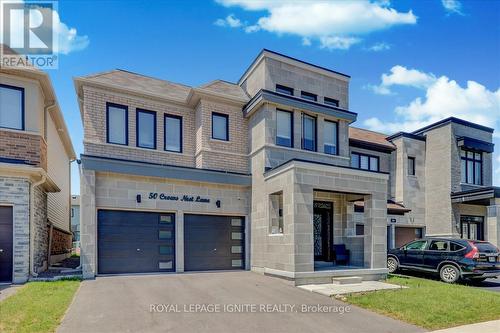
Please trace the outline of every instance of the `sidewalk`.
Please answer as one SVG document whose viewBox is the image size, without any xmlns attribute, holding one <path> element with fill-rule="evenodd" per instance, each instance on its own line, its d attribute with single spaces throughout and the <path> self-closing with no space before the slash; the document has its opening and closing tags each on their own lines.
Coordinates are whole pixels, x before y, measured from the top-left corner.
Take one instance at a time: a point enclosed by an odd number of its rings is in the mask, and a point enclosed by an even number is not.
<svg viewBox="0 0 500 333">
<path fill-rule="evenodd" d="M 475 333 L 479 332 L 484 333 L 496 333 L 500 332 L 500 320 L 494 320 L 496 321 L 491 321 L 473 324 L 469 325 L 459 326 L 447 329 L 438 330 L 436 331 L 431 331 L 434 333 Z"/>
</svg>

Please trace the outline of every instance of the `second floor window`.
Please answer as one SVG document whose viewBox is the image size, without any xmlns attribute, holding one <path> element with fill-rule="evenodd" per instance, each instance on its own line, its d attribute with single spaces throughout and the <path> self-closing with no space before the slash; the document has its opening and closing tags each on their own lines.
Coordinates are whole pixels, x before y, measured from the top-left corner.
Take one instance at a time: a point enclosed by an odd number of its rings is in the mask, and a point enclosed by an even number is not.
<svg viewBox="0 0 500 333">
<path fill-rule="evenodd" d="M 229 141 L 229 118 L 227 114 L 212 113 L 212 138 L 218 140 Z"/>
<path fill-rule="evenodd" d="M 376 156 L 372 156 L 364 154 L 358 153 L 354 153 L 354 151 L 351 155 L 351 167 L 359 169 L 374 171 L 379 171 L 379 158 Z"/>
<path fill-rule="evenodd" d="M 324 97 L 324 104 L 336 107 L 339 107 L 339 101 L 335 99 L 327 97 Z"/>
<path fill-rule="evenodd" d="M 292 88 L 277 84 L 276 87 L 276 92 L 283 94 L 284 94 L 288 95 L 293 96 L 294 92 L 294 89 Z"/>
<path fill-rule="evenodd" d="M 182 152 L 182 118 L 178 116 L 165 115 L 164 122 L 165 147 L 165 151 Z"/>
<path fill-rule="evenodd" d="M 415 175 L 415 158 L 413 157 L 408 157 L 408 172 L 407 170 L 408 175 Z"/>
<path fill-rule="evenodd" d="M 292 124 L 293 120 L 293 113 L 288 111 L 281 110 L 277 110 L 277 124 L 276 144 L 282 146 L 289 147 L 293 147 L 293 128 Z"/>
<path fill-rule="evenodd" d="M 461 151 L 461 179 L 462 183 L 478 185 L 482 185 L 482 153 L 463 149 Z"/>
<path fill-rule="evenodd" d="M 302 127 L 302 149 L 307 150 L 316 151 L 316 118 L 305 114 L 303 114 L 302 121 L 303 122 Z"/>
<path fill-rule="evenodd" d="M 317 101 L 317 95 L 307 92 L 303 91 L 301 93 L 301 98 L 306 99 L 312 101 Z"/>
<path fill-rule="evenodd" d="M 8 128 L 13 129 L 24 130 L 24 89 L 16 87 L 4 85 L 0 85 L 0 127 Z"/>
<path fill-rule="evenodd" d="M 337 155 L 338 153 L 338 147 L 337 149 L 338 141 L 338 122 L 326 121 L 324 123 L 324 152 L 327 154 Z"/>
<path fill-rule="evenodd" d="M 107 106 L 107 143 L 119 144 L 124 145 L 128 145 L 128 108 L 125 106 L 116 104 L 108 103 Z"/>
<path fill-rule="evenodd" d="M 137 109 L 137 114 L 136 124 L 137 136 L 137 147 L 153 149 L 156 149 L 156 112 Z"/>
</svg>

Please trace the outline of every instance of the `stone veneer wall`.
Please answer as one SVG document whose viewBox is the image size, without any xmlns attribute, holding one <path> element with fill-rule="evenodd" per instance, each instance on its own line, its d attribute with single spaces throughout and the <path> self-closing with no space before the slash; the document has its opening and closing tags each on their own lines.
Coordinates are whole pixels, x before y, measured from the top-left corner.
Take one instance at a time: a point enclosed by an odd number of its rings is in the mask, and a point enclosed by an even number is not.
<svg viewBox="0 0 500 333">
<path fill-rule="evenodd" d="M 48 250 L 49 232 L 47 222 L 47 194 L 43 190 L 38 187 L 35 188 L 34 203 L 34 242 L 34 260 L 35 272 L 39 272 L 43 271 L 47 268 Z"/>
<path fill-rule="evenodd" d="M 0 205 L 13 205 L 13 254 L 14 260 L 13 283 L 23 283 L 27 281 L 29 274 L 29 202 L 30 182 L 26 179 L 22 178 L 0 177 Z"/>
<path fill-rule="evenodd" d="M 72 235 L 67 232 L 60 230 L 56 228 L 53 228 L 52 234 L 51 255 L 55 255 L 68 254 L 71 252 L 72 244 Z"/>
</svg>

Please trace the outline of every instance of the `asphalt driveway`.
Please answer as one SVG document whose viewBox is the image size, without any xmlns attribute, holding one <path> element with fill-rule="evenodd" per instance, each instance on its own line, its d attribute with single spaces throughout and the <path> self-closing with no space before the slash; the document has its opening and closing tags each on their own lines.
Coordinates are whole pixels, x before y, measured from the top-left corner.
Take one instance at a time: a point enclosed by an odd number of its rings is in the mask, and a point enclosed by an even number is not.
<svg viewBox="0 0 500 333">
<path fill-rule="evenodd" d="M 422 332 L 423 329 L 410 325 L 313 293 L 295 287 L 286 281 L 249 272 L 219 272 L 215 273 L 205 273 L 103 277 L 83 282 L 58 331 L 71 333 L 82 332 L 102 333 L 109 332 L 300 332 L 371 332 Z"/>
</svg>

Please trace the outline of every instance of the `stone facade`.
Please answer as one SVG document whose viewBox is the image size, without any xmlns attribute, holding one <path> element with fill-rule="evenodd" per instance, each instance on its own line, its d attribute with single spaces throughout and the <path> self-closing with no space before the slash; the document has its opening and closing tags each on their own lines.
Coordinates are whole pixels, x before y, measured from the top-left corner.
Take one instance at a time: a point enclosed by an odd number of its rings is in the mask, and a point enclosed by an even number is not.
<svg viewBox="0 0 500 333">
<path fill-rule="evenodd" d="M 463 185 L 455 183 L 460 171 L 460 161 L 456 141 L 467 130 L 453 123 L 433 128 L 417 134 L 409 134 L 391 139 L 385 136 L 377 143 L 357 138 L 350 146 L 349 127 L 357 116 L 348 110 L 349 76 L 264 50 L 236 84 L 217 81 L 198 87 L 188 87 L 123 71 L 114 71 L 76 79 L 77 92 L 81 101 L 81 111 L 84 123 L 84 156 L 114 162 L 90 163 L 81 167 L 81 254 L 84 277 L 91 278 L 98 272 L 97 251 L 97 213 L 99 209 L 133 211 L 172 212 L 176 217 L 176 271 L 184 271 L 184 214 L 244 216 L 247 223 L 246 263 L 253 271 L 295 278 L 310 278 L 315 271 L 313 222 L 315 201 L 332 202 L 334 209 L 331 224 L 334 244 L 344 244 L 351 252 L 351 265 L 366 269 L 371 279 L 386 274 L 387 229 L 393 241 L 395 226 L 422 227 L 430 234 L 457 236 L 454 214 L 478 209 L 451 203 L 450 193 Z M 128 107 L 128 146 L 106 143 L 106 103 L 120 104 Z M 138 108 L 156 112 L 157 149 L 136 148 L 136 112 Z M 182 153 L 164 151 L 164 114 L 182 116 Z M 278 108 L 292 113 L 292 147 L 279 146 L 276 141 Z M 150 192 L 203 196 L 220 203 L 219 207 L 200 203 L 149 200 Z M 316 118 L 316 151 L 302 150 L 303 132 L 303 114 Z M 324 154 L 325 121 L 333 121 L 338 124 L 337 155 Z M 228 141 L 212 139 L 212 113 L 221 113 L 228 116 Z M 363 170 L 351 167 L 351 155 L 355 152 L 379 157 L 379 170 Z M 278 193 L 283 195 L 283 232 L 271 233 L 272 212 L 279 211 L 271 196 Z M 491 184 L 491 156 L 484 155 L 484 185 Z M 293 88 L 293 96 L 276 93 L 276 84 Z M 408 175 L 408 157 L 415 157 L 415 175 Z M 317 94 L 316 102 L 301 100 L 301 92 Z M 325 105 L 325 97 L 339 100 L 339 108 Z M 354 201 L 364 201 L 364 213 L 355 212 Z M 364 225 L 364 235 L 355 235 L 358 222 Z M 478 132 L 476 138 L 490 142 L 492 137 Z M 228 179 L 232 177 L 246 177 L 246 185 Z M 388 204 L 397 206 L 398 212 L 388 214 Z M 494 210 L 490 209 L 488 224 L 494 224 Z M 204 174 L 206 178 L 194 181 L 191 174 Z M 227 176 L 227 181 L 217 176 L 221 171 Z M 371 132 L 370 136 L 379 138 L 383 134 Z M 141 169 L 144 175 L 130 168 Z"/>
<path fill-rule="evenodd" d="M 30 241 L 29 236 L 29 219 L 30 213 L 29 209 L 30 197 L 30 184 L 29 180 L 22 178 L 0 177 L 0 205 L 12 205 L 13 207 L 13 269 L 13 283 L 23 283 L 27 281 L 29 274 L 29 245 Z"/>
<path fill-rule="evenodd" d="M 34 217 L 33 224 L 34 222 L 34 260 L 35 272 L 39 272 L 43 271 L 47 268 L 48 264 L 49 232 L 47 221 L 47 193 L 38 187 L 34 188 L 34 205 L 33 209 Z"/>
</svg>

